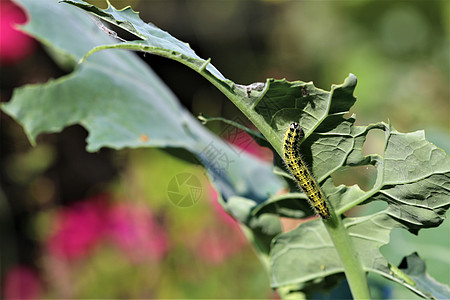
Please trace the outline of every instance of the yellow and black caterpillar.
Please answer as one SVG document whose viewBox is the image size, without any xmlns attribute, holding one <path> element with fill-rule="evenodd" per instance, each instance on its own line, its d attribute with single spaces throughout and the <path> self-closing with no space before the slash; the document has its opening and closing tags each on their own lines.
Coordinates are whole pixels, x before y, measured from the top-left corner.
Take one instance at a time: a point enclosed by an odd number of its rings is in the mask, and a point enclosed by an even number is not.
<svg viewBox="0 0 450 300">
<path fill-rule="evenodd" d="M 295 122 L 293 122 L 285 133 L 283 147 L 283 152 L 285 161 L 291 173 L 299 186 L 307 196 L 311 205 L 314 209 L 316 213 L 324 219 L 328 219 L 330 217 L 330 213 L 326 199 L 323 193 L 301 158 L 299 151 L 300 140 L 302 137 L 302 130 L 299 124 Z"/>
</svg>

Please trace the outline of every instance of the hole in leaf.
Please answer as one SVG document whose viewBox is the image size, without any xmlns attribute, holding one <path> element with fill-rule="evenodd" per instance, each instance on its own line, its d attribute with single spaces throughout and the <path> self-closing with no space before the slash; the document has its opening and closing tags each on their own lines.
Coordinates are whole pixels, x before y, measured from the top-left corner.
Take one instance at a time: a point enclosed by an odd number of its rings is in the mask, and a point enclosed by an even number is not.
<svg viewBox="0 0 450 300">
<path fill-rule="evenodd" d="M 416 251 L 426 263 L 427 268 L 426 270 L 432 277 L 446 283 L 450 282 L 450 274 L 448 271 L 449 258 L 448 260 L 448 237 L 450 234 L 450 223 L 448 218 L 439 227 L 435 228 L 421 229 L 417 236 L 412 234 L 406 230 L 398 228 L 393 229 L 390 234 L 390 239 L 387 245 L 382 246 L 380 250 L 384 257 L 394 265 L 398 266 L 404 257 Z M 450 213 L 447 212 L 447 218 L 450 217 Z"/>
<path fill-rule="evenodd" d="M 348 111 L 350 112 L 348 112 L 345 114 L 343 116 L 344 119 L 348 119 L 352 117 L 354 113 L 355 112 Z"/>
<path fill-rule="evenodd" d="M 357 184 L 363 191 L 367 191 L 371 189 L 376 181 L 377 171 L 375 167 L 371 165 L 366 165 L 362 166 L 348 167 L 342 168 L 336 171 L 331 175 L 334 181 L 335 186 L 339 186 L 341 183 L 347 186 L 351 186 Z"/>
<path fill-rule="evenodd" d="M 348 217 L 359 216 L 365 216 L 369 215 L 385 210 L 388 206 L 387 202 L 381 201 L 375 201 L 364 205 L 360 205 L 353 208 L 345 212 L 344 215 Z"/>
<path fill-rule="evenodd" d="M 364 156 L 373 154 L 377 154 L 381 156 L 383 156 L 384 152 L 385 142 L 385 132 L 381 130 L 377 129 L 373 129 L 375 130 L 370 130 L 366 137 L 366 140 L 363 146 L 362 151 L 362 152 Z"/>
</svg>

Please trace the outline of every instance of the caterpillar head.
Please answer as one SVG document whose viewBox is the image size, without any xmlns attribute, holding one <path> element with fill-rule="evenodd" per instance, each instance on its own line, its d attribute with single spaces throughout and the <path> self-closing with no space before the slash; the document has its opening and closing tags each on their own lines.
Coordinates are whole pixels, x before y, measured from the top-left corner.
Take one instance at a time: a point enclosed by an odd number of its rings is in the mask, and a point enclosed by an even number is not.
<svg viewBox="0 0 450 300">
<path fill-rule="evenodd" d="M 292 133 L 296 134 L 299 138 L 300 140 L 303 136 L 303 131 L 299 123 L 295 122 L 292 122 L 289 128 Z"/>
</svg>

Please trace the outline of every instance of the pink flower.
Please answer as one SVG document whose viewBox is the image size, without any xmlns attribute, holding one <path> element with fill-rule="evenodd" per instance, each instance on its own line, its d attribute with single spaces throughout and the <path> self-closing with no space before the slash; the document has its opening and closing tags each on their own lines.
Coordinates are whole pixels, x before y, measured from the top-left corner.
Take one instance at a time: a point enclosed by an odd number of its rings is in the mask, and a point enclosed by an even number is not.
<svg viewBox="0 0 450 300">
<path fill-rule="evenodd" d="M 4 280 L 4 299 L 37 299 L 40 295 L 42 290 L 40 282 L 38 276 L 35 271 L 28 267 L 24 266 L 16 266 L 11 268 L 6 272 Z"/>
<path fill-rule="evenodd" d="M 16 29 L 15 25 L 25 23 L 26 19 L 25 13 L 20 8 L 10 1 L 1 0 L 0 19 L 0 65 L 10 65 L 22 60 L 34 51 L 35 45 L 34 41 L 31 37 Z"/>
<path fill-rule="evenodd" d="M 238 252 L 242 249 L 243 243 L 239 243 L 235 235 L 231 235 L 226 232 L 221 231 L 216 229 L 207 228 L 198 235 L 195 239 L 195 251 L 198 256 L 203 260 L 208 263 L 213 264 L 219 264 L 223 262 L 234 254 Z"/>
<path fill-rule="evenodd" d="M 123 203 L 112 207 L 109 215 L 108 234 L 117 245 L 135 262 L 140 262 L 149 259 L 156 261 L 160 261 L 166 253 L 168 248 L 167 238 L 163 229 L 155 220 L 153 216 L 146 206 L 133 205 Z"/>
<path fill-rule="evenodd" d="M 98 196 L 76 203 L 69 207 L 63 208 L 57 215 L 55 225 L 56 231 L 49 239 L 47 244 L 50 254 L 67 259 L 77 259 L 84 256 L 92 250 L 104 235 L 105 231 L 105 216 L 107 216 L 108 210 L 107 200 L 106 196 Z"/>
<path fill-rule="evenodd" d="M 99 195 L 82 201 L 63 209 L 57 213 L 55 224 L 55 233 L 48 239 L 47 244 L 50 254 L 69 260 L 81 258 L 88 254 L 98 245 L 108 240 L 113 242 L 120 249 L 134 262 L 140 262 L 146 259 L 158 261 L 162 259 L 168 248 L 166 235 L 162 227 L 157 223 L 148 207 L 124 202 L 116 204 L 109 203 L 109 198 L 105 195 Z"/>
<path fill-rule="evenodd" d="M 203 230 L 194 237 L 192 247 L 194 252 L 206 262 L 212 264 L 219 264 L 225 261 L 230 257 L 239 252 L 246 245 L 246 240 L 240 229 L 237 221 L 227 214 L 217 201 L 217 194 L 214 189 L 215 188 L 210 187 L 210 194 L 212 213 L 218 217 L 214 218 L 218 223 L 213 224 Z"/>
<path fill-rule="evenodd" d="M 273 154 L 271 150 L 265 147 L 260 146 L 248 133 L 244 131 L 239 129 L 235 129 L 232 134 L 228 134 L 227 138 L 228 142 L 229 142 L 237 147 L 242 150 L 265 161 L 272 161 L 273 157 Z"/>
</svg>

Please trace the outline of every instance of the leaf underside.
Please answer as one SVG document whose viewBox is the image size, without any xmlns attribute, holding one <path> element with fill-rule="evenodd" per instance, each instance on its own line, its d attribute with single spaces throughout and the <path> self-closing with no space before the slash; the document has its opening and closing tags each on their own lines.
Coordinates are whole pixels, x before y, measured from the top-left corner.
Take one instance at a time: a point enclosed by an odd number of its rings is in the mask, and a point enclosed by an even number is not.
<svg viewBox="0 0 450 300">
<path fill-rule="evenodd" d="M 88 11 L 101 19 L 134 34 L 140 40 L 118 43 L 101 31 L 92 20 L 72 6 L 50 0 L 20 0 L 31 14 L 31 21 L 23 29 L 48 46 L 72 59 L 74 72 L 66 76 L 43 84 L 26 86 L 16 90 L 11 101 L 1 108 L 21 124 L 32 143 L 40 133 L 58 132 L 68 125 L 80 124 L 89 131 L 87 150 L 96 151 L 102 147 L 120 149 L 126 147 L 173 147 L 186 149 L 193 153 L 208 171 L 223 200 L 223 207 L 248 227 L 260 243 L 256 249 L 270 261 L 272 287 L 294 286 L 305 291 L 310 281 L 330 280 L 344 271 L 343 267 L 321 220 L 317 219 L 305 223 L 291 231 L 282 234 L 277 216 L 302 217 L 312 214 L 301 193 L 276 195 L 286 184 L 272 172 L 272 167 L 228 145 L 204 128 L 182 106 L 160 79 L 132 53 L 113 48 L 130 49 L 164 56 L 182 63 L 203 75 L 214 84 L 226 90 L 246 114 L 266 126 L 260 128 L 275 150 L 279 150 L 284 132 L 292 121 L 300 122 L 305 134 L 299 150 L 337 213 L 341 214 L 354 207 L 376 201 L 387 202 L 387 209 L 361 217 L 344 218 L 344 223 L 365 270 L 377 273 L 402 284 L 423 297 L 450 297 L 450 293 L 435 282 L 423 271 L 417 276 L 410 276 L 416 284 L 412 285 L 399 279 L 379 250 L 381 246 L 388 244 L 390 232 L 395 228 L 403 228 L 415 234 L 421 229 L 435 227 L 442 223 L 450 204 L 450 158 L 445 152 L 427 141 L 423 131 L 399 133 L 391 125 L 382 122 L 366 126 L 355 126 L 355 116 L 345 117 L 357 99 L 353 95 L 357 78 L 352 74 L 340 85 L 332 85 L 330 92 L 319 89 L 309 82 L 268 79 L 263 85 L 238 85 L 227 79 L 207 60 L 198 57 L 189 46 L 153 25 L 144 23 L 130 7 L 119 11 L 113 7 L 103 10 L 79 0 L 62 1 Z M 375 166 L 377 171 L 376 183 L 369 191 L 363 191 L 357 186 L 334 185 L 331 175 L 336 171 L 350 166 Z M 362 155 L 362 148 L 368 132 L 379 129 L 385 133 L 385 146 L 382 155 Z M 282 160 L 275 154 L 275 166 L 283 170 Z M 408 269 L 422 264 L 422 260 L 411 260 Z M 88 58 L 80 65 L 75 65 L 92 49 Z M 222 159 L 217 159 L 218 148 Z"/>
</svg>

